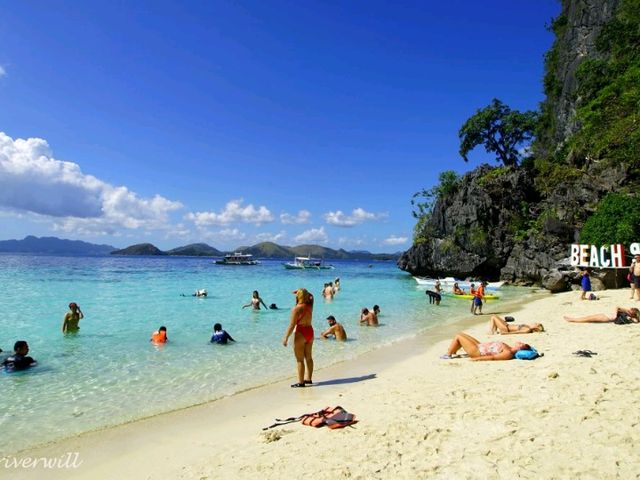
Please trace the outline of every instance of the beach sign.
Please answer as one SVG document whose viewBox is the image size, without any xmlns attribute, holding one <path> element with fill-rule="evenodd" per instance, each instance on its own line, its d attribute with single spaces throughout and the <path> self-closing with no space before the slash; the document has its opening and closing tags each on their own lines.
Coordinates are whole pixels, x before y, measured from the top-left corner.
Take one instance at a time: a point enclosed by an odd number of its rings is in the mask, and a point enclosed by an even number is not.
<svg viewBox="0 0 640 480">
<path fill-rule="evenodd" d="M 625 261 L 625 248 L 623 244 L 615 244 L 598 246 L 586 244 L 572 244 L 570 257 L 572 266 L 596 268 L 624 268 L 628 267 Z M 640 243 L 631 243 L 628 250 L 634 255 L 640 254 Z"/>
</svg>

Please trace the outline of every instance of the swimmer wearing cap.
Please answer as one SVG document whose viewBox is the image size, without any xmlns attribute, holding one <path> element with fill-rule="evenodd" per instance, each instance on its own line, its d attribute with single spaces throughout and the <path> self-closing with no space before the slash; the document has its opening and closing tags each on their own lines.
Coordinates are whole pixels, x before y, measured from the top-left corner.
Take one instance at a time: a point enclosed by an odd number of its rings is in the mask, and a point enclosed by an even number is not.
<svg viewBox="0 0 640 480">
<path fill-rule="evenodd" d="M 63 333 L 77 332 L 79 329 L 79 321 L 84 318 L 84 316 L 79 306 L 74 302 L 70 302 L 69 307 L 70 311 L 66 313 L 63 321 L 62 330 Z"/>
</svg>

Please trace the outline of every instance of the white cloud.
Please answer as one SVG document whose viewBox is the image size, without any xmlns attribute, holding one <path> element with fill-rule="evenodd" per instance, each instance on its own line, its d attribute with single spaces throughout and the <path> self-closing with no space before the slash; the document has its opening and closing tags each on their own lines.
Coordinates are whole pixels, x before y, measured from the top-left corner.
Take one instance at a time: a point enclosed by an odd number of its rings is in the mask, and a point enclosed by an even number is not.
<svg viewBox="0 0 640 480">
<path fill-rule="evenodd" d="M 0 207 L 19 212 L 29 212 L 56 219 L 54 229 L 83 234 L 114 234 L 120 229 L 167 229 L 169 212 L 182 208 L 182 204 L 157 195 L 151 198 L 141 198 L 125 186 L 113 186 L 91 175 L 84 174 L 76 163 L 54 159 L 47 141 L 37 138 L 13 139 L 0 131 Z"/>
<path fill-rule="evenodd" d="M 6 71 L 0 64 L 0 78 L 3 78 L 1 77 L 6 76 Z"/>
<path fill-rule="evenodd" d="M 229 201 L 220 213 L 210 212 L 191 212 L 184 217 L 194 222 L 197 226 L 201 227 L 209 225 L 227 225 L 233 222 L 253 223 L 259 225 L 265 223 L 272 222 L 274 218 L 271 212 L 264 206 L 256 208 L 251 204 L 243 206 L 243 199 Z"/>
<path fill-rule="evenodd" d="M 286 238 L 286 233 L 284 231 L 280 231 L 280 232 L 276 234 L 264 232 L 256 235 L 256 240 L 259 242 L 267 242 L 265 241 L 277 243 L 285 238 Z"/>
<path fill-rule="evenodd" d="M 306 210 L 300 210 L 296 216 L 292 215 L 288 213 L 281 213 L 280 218 L 281 223 L 286 224 L 304 224 L 308 223 L 311 217 L 311 213 Z"/>
<path fill-rule="evenodd" d="M 398 245 L 406 243 L 408 239 L 408 237 L 398 237 L 394 235 L 392 235 L 381 242 L 386 245 Z"/>
<path fill-rule="evenodd" d="M 365 241 L 362 239 L 356 238 L 340 237 L 338 240 L 338 244 L 342 247 L 361 247 L 365 245 Z"/>
<path fill-rule="evenodd" d="M 357 208 L 352 211 L 351 215 L 347 215 L 340 210 L 324 214 L 324 217 L 327 223 L 335 226 L 344 227 L 352 227 L 367 221 L 379 220 L 388 216 L 386 213 L 374 213 L 368 212 L 361 208 Z"/>
<path fill-rule="evenodd" d="M 317 229 L 310 229 L 305 231 L 293 239 L 297 242 L 306 243 L 310 242 L 325 243 L 328 241 L 328 237 L 324 230 L 324 227 Z"/>
</svg>

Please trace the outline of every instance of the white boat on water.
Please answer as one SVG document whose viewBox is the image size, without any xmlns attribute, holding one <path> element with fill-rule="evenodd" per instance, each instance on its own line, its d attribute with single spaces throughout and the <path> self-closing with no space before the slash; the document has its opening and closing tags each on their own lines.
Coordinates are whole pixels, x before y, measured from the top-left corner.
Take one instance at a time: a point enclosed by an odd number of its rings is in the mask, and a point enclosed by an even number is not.
<svg viewBox="0 0 640 480">
<path fill-rule="evenodd" d="M 249 254 L 245 254 L 238 252 L 233 253 L 225 255 L 224 259 L 216 260 L 214 264 L 223 265 L 255 265 L 259 264 L 259 261 L 253 259 L 253 255 Z"/>
<path fill-rule="evenodd" d="M 477 286 L 479 285 L 480 281 L 470 281 L 458 280 L 452 277 L 447 277 L 440 279 L 436 279 L 424 277 L 420 277 L 414 276 L 414 278 L 419 285 L 431 287 L 435 286 L 436 281 L 440 281 L 441 287 L 444 289 L 449 289 L 453 287 L 456 282 L 461 289 L 470 288 L 472 282 Z M 487 282 L 487 289 L 500 289 L 505 282 L 503 280 L 498 282 Z"/>
<path fill-rule="evenodd" d="M 293 262 L 284 263 L 283 266 L 287 269 L 295 269 L 299 270 L 312 269 L 318 270 L 323 269 L 334 269 L 334 266 L 325 264 L 323 259 L 314 258 L 310 257 L 295 257 Z"/>
</svg>

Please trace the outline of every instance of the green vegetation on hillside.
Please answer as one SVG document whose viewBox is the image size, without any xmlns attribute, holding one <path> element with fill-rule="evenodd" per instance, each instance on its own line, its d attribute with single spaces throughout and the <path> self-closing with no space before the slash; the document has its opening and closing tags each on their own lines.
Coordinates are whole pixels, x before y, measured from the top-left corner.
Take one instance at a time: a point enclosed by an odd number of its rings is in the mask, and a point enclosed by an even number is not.
<svg viewBox="0 0 640 480">
<path fill-rule="evenodd" d="M 609 193 L 600 201 L 595 212 L 587 221 L 581 231 L 580 242 L 598 245 L 614 243 L 622 243 L 627 244 L 640 241 L 640 198 L 618 193 Z"/>
</svg>

